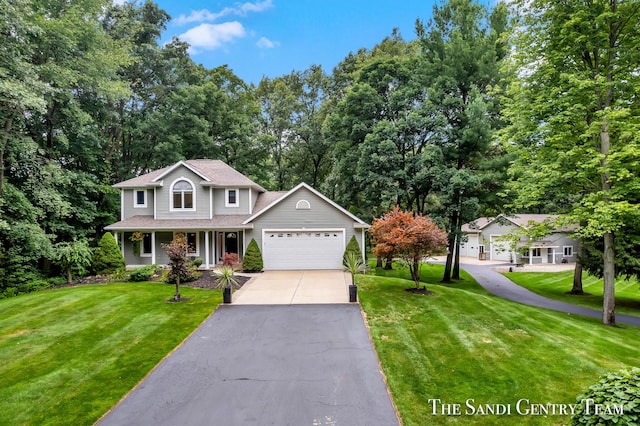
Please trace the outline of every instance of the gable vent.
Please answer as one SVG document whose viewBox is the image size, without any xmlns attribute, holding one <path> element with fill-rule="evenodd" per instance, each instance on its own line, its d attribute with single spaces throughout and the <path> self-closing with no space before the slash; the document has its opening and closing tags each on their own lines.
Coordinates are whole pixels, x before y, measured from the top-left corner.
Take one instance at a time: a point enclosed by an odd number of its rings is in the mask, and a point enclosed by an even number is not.
<svg viewBox="0 0 640 426">
<path fill-rule="evenodd" d="M 296 209 L 299 210 L 305 209 L 309 209 L 311 208 L 310 203 L 306 200 L 299 200 L 296 205 Z"/>
</svg>

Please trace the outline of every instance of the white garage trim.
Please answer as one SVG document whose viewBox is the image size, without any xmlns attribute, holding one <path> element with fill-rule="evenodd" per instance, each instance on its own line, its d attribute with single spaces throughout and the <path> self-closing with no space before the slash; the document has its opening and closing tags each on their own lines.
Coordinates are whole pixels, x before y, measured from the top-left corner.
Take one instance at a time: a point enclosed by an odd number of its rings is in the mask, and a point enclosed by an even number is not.
<svg viewBox="0 0 640 426">
<path fill-rule="evenodd" d="M 307 269 L 342 269 L 342 258 L 346 245 L 346 230 L 342 228 L 323 228 L 295 229 L 289 228 L 285 229 L 262 229 L 262 251 L 265 270 L 292 269 L 296 270 Z"/>
</svg>

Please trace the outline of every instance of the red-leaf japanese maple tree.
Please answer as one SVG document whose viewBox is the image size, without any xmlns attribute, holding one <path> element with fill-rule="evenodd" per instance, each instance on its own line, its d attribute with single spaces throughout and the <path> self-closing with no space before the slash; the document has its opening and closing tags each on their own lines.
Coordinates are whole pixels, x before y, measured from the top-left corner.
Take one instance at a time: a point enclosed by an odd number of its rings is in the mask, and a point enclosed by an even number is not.
<svg viewBox="0 0 640 426">
<path fill-rule="evenodd" d="M 420 264 L 425 257 L 431 256 L 445 248 L 447 244 L 447 234 L 439 228 L 437 224 L 427 216 L 417 215 L 410 211 L 402 211 L 396 206 L 393 210 L 386 213 L 381 217 L 374 220 L 370 229 L 376 245 L 373 251 L 374 255 L 384 257 L 399 257 L 407 263 L 417 289 L 420 283 Z"/>
</svg>

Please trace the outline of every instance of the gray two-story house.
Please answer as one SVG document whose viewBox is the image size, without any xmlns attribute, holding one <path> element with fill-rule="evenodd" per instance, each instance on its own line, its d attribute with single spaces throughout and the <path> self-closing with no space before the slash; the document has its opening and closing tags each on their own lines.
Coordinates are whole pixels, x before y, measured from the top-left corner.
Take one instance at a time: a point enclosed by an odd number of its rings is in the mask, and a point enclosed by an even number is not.
<svg viewBox="0 0 640 426">
<path fill-rule="evenodd" d="M 262 252 L 265 270 L 284 269 L 341 269 L 343 253 L 348 241 L 355 236 L 364 254 L 364 234 L 370 226 L 304 182 L 289 191 L 277 192 L 268 191 L 222 161 L 200 159 L 181 161 L 171 166 L 142 175 L 113 185 L 121 191 L 121 220 L 106 227 L 118 240 L 128 267 L 150 264 L 164 265 L 169 262 L 161 244 L 170 242 L 178 232 L 186 235 L 189 247 L 189 255 L 203 259 L 202 267 L 209 268 L 219 263 L 225 253 L 236 253 L 241 259 L 251 239 L 255 239 Z"/>
</svg>

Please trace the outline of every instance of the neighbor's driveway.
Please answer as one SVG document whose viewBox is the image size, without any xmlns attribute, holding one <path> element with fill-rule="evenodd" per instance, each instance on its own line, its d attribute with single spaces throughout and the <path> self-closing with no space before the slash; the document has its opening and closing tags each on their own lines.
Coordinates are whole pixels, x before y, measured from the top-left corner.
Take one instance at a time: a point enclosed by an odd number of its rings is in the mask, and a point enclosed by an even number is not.
<svg viewBox="0 0 640 426">
<path fill-rule="evenodd" d="M 112 425 L 160 426 L 172 425 L 399 425 L 358 305 L 354 304 L 330 304 L 332 305 L 222 306 L 180 347 L 158 367 L 118 405 L 98 423 L 103 426 Z"/>
<path fill-rule="evenodd" d="M 340 270 L 310 270 L 296 271 L 291 270 L 287 271 L 266 271 L 258 275 L 245 284 L 242 288 L 234 293 L 232 299 L 234 305 L 277 304 L 315 304 L 338 303 L 348 303 L 349 299 L 348 290 L 348 284 L 350 284 L 350 275 Z"/>
</svg>

